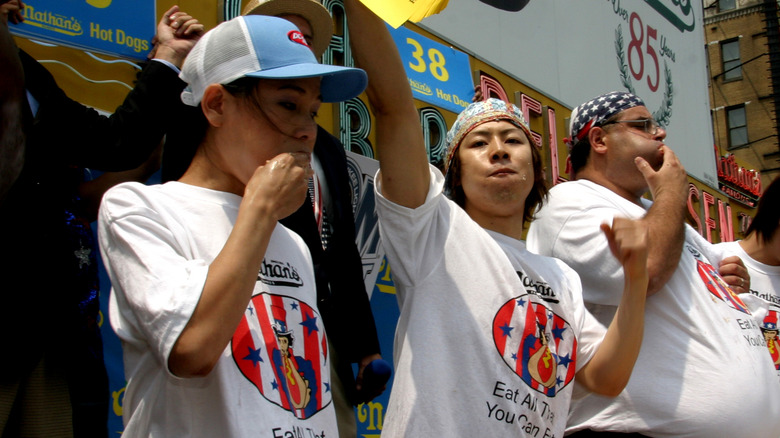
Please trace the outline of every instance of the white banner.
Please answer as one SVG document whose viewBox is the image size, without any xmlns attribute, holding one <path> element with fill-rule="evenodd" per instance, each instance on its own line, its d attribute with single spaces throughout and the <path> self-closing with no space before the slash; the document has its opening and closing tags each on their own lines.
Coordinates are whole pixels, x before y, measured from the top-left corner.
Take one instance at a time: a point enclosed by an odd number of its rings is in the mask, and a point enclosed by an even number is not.
<svg viewBox="0 0 780 438">
<path fill-rule="evenodd" d="M 561 0 L 533 0 L 520 12 L 506 12 L 472 0 L 451 0 L 449 6 L 441 14 L 427 18 L 420 23 L 425 28 L 454 43 L 460 48 L 510 74 L 525 84 L 571 107 L 602 93 L 614 90 L 632 91 L 646 102 L 648 108 L 667 129 L 667 142 L 680 158 L 690 175 L 713 187 L 718 187 L 709 102 L 702 4 L 688 0 L 656 0 L 634 1 L 609 0 L 587 1 Z"/>
</svg>

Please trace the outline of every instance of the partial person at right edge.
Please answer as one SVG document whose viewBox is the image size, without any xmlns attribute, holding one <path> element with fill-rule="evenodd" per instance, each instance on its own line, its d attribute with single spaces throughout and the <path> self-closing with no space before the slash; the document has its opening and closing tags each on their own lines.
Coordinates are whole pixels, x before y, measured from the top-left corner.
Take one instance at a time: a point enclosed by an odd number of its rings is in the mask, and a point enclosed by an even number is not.
<svg viewBox="0 0 780 438">
<path fill-rule="evenodd" d="M 739 241 L 723 243 L 716 245 L 741 258 L 750 273 L 750 281 L 749 292 L 740 296 L 754 313 L 763 333 L 775 367 L 780 371 L 780 339 L 778 339 L 778 318 L 780 311 L 780 176 L 765 189 L 759 201 L 756 213 L 747 230 L 747 237 Z"/>
</svg>

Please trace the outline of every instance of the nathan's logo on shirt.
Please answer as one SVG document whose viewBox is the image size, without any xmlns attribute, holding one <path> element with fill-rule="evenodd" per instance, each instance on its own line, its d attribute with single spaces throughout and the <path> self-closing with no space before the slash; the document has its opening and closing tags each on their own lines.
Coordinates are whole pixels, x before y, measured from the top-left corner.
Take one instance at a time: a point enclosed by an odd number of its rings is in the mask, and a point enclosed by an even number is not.
<svg viewBox="0 0 780 438">
<path fill-rule="evenodd" d="M 290 265 L 290 263 L 264 259 L 260 272 L 258 274 L 257 280 L 270 285 L 294 287 L 301 287 L 303 282 L 294 266 Z"/>
<path fill-rule="evenodd" d="M 233 336 L 231 344 L 232 357 L 242 373 L 258 390 L 265 399 L 303 419 L 309 418 L 327 406 L 331 401 L 329 363 L 329 353 L 324 329 L 318 314 L 310 305 L 291 297 L 263 293 L 254 296 L 247 307 L 243 318 Z"/>
<path fill-rule="evenodd" d="M 753 289 L 749 289 L 751 294 L 758 297 L 767 302 L 776 306 L 780 306 L 780 296 L 774 295 L 774 293 L 761 292 Z"/>
<path fill-rule="evenodd" d="M 686 244 L 684 247 L 694 256 L 697 260 L 702 259 L 702 254 L 695 248 L 691 246 Z"/>
<path fill-rule="evenodd" d="M 549 309 L 533 294 L 525 294 L 506 302 L 499 310 L 493 320 L 493 339 L 499 353 L 505 362 L 529 387 L 552 398 L 573 380 L 575 373 L 577 342 L 574 332 L 568 322 Z"/>
<path fill-rule="evenodd" d="M 726 303 L 731 307 L 743 313 L 751 314 L 747 307 L 739 297 L 720 276 L 716 269 L 711 265 L 701 260 L 696 260 L 698 273 L 711 294 L 718 299 Z"/>
<path fill-rule="evenodd" d="M 559 301 L 554 290 L 546 282 L 534 280 L 521 271 L 516 271 L 516 272 L 522 283 L 528 293 L 538 295 L 547 302 L 558 303 Z"/>
</svg>

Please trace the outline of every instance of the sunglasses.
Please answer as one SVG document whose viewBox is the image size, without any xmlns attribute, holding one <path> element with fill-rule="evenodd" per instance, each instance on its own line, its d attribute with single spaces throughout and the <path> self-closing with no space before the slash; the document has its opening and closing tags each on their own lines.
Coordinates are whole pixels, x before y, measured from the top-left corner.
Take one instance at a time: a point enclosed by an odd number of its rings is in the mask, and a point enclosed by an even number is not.
<svg viewBox="0 0 780 438">
<path fill-rule="evenodd" d="M 652 135 L 656 135 L 661 127 L 655 120 L 651 118 L 635 120 L 616 120 L 607 122 L 600 125 L 602 127 L 607 125 L 619 123 L 626 123 L 633 124 L 629 126 L 639 129 L 641 129 L 646 133 Z"/>
</svg>

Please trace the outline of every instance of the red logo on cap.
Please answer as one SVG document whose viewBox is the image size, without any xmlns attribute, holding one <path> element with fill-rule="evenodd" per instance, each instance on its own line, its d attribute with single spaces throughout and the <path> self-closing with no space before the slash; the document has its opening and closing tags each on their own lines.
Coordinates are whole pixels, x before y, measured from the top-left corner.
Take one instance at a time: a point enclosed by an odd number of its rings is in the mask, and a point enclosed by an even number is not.
<svg viewBox="0 0 780 438">
<path fill-rule="evenodd" d="M 288 38 L 292 41 L 298 43 L 307 47 L 309 47 L 309 45 L 306 41 L 303 35 L 300 31 L 296 30 L 291 30 L 288 34 Z"/>
</svg>

